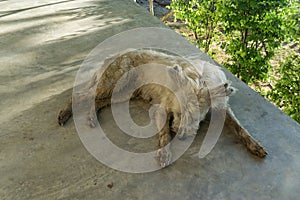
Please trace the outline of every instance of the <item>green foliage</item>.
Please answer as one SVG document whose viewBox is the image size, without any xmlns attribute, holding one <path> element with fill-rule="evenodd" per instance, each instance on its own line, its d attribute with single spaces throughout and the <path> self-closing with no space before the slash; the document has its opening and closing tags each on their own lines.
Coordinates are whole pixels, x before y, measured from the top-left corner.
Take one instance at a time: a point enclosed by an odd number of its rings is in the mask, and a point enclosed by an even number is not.
<svg viewBox="0 0 300 200">
<path fill-rule="evenodd" d="M 187 28 L 193 32 L 195 38 L 198 45 L 207 53 L 211 44 L 213 40 L 217 37 L 216 33 L 216 29 L 219 23 L 221 15 L 220 8 L 221 0 L 176 0 L 171 3 L 170 7 L 174 11 L 175 20 L 178 19 L 185 21 Z"/>
<path fill-rule="evenodd" d="M 253 84 L 262 81 L 271 80 L 275 83 L 272 91 L 267 92 L 266 96 L 284 111 L 297 121 L 300 122 L 299 76 L 300 72 L 299 67 L 300 63 L 299 54 L 294 54 L 288 57 L 285 62 L 281 63 L 278 69 L 274 70 L 270 64 L 270 60 L 274 57 L 276 49 L 281 46 L 283 41 L 299 41 L 300 35 L 300 0 L 201 0 L 173 0 L 170 8 L 174 11 L 175 20 L 178 19 L 185 21 L 187 28 L 194 33 L 196 43 L 206 52 L 210 53 L 210 46 L 213 41 L 217 42 L 227 55 L 227 59 L 222 64 L 238 77 L 247 83 Z M 260 92 L 266 92 L 264 89 Z"/>
<path fill-rule="evenodd" d="M 222 64 L 228 68 L 231 72 L 235 74 L 245 82 L 254 82 L 258 80 L 266 80 L 268 72 L 270 68 L 270 59 L 274 56 L 274 51 L 281 43 L 284 39 L 285 35 L 284 22 L 284 14 L 283 9 L 287 4 L 287 2 L 283 0 L 280 1 L 276 0 L 261 1 L 251 0 L 234 0 L 230 1 L 226 1 L 222 10 L 225 34 L 225 42 L 223 42 L 222 46 L 227 54 L 231 57 Z"/>
<path fill-rule="evenodd" d="M 280 67 L 277 71 L 278 76 L 280 76 L 276 83 L 274 87 L 268 94 L 268 98 L 272 101 L 286 113 L 300 123 L 300 60 L 299 55 L 295 54 L 291 54 L 284 62 L 280 63 Z"/>
<path fill-rule="evenodd" d="M 300 1 L 294 0 L 289 3 L 289 5 L 284 9 L 285 13 L 284 17 L 285 21 L 284 26 L 285 24 L 285 29 L 287 30 L 288 34 L 287 33 L 288 38 L 287 39 L 291 38 L 289 37 L 296 39 L 300 37 Z"/>
</svg>

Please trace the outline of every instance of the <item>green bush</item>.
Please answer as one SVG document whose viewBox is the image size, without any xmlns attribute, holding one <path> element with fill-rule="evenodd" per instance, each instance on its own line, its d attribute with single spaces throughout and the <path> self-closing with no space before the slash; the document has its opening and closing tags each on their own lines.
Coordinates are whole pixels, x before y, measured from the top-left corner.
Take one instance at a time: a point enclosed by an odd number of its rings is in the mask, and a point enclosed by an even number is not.
<svg viewBox="0 0 300 200">
<path fill-rule="evenodd" d="M 270 68 L 270 60 L 274 55 L 275 49 L 280 46 L 285 37 L 285 32 L 284 23 L 285 21 L 283 9 L 287 4 L 288 2 L 284 0 L 280 1 L 276 0 L 260 1 L 254 0 L 233 0 L 229 1 L 225 1 L 222 11 L 222 19 L 224 22 L 225 38 L 225 42 L 223 42 L 222 46 L 230 57 L 222 64 L 246 83 L 264 80 L 267 78 L 267 75 Z"/>
<path fill-rule="evenodd" d="M 188 29 L 194 33 L 196 43 L 206 52 L 210 53 L 210 47 L 213 41 L 221 45 L 220 47 L 225 51 L 227 59 L 222 64 L 243 81 L 250 84 L 259 83 L 273 79 L 275 84 L 271 92 L 267 92 L 266 96 L 284 111 L 300 123 L 299 110 L 300 105 L 299 92 L 299 54 L 291 55 L 275 69 L 270 64 L 270 60 L 274 57 L 276 49 L 285 41 L 299 41 L 300 29 L 299 17 L 300 15 L 300 2 L 297 0 L 201 0 L 173 0 L 170 6 L 174 13 L 175 18 L 184 21 Z"/>
<path fill-rule="evenodd" d="M 287 114 L 294 119 L 300 123 L 300 60 L 299 55 L 295 54 L 291 54 L 285 61 L 280 63 L 280 66 L 276 73 L 279 77 L 275 82 L 273 89 L 266 96 L 272 101 L 279 107 Z"/>
<path fill-rule="evenodd" d="M 202 49 L 207 53 L 213 40 L 215 40 L 217 36 L 216 33 L 216 28 L 218 27 L 221 14 L 220 7 L 222 0 L 176 0 L 171 3 L 170 7 L 174 13 L 175 21 L 178 19 L 185 21 L 185 23 L 188 29 L 193 32 L 196 42 L 200 47 Z"/>
</svg>

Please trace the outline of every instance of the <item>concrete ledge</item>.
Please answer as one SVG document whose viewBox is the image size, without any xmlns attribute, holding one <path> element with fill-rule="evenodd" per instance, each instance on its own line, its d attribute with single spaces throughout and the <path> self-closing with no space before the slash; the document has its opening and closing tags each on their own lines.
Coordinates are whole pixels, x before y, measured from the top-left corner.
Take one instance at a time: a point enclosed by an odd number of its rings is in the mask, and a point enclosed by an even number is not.
<svg viewBox="0 0 300 200">
<path fill-rule="evenodd" d="M 217 144 L 208 156 L 200 160 L 196 155 L 208 125 L 204 123 L 194 143 L 182 157 L 169 167 L 152 173 L 142 174 L 128 174 L 113 170 L 100 163 L 87 152 L 78 137 L 73 122 L 69 122 L 65 127 L 58 127 L 56 120 L 57 112 L 63 107 L 70 96 L 75 75 L 81 63 L 90 51 L 99 43 L 114 34 L 137 27 L 165 27 L 159 20 L 151 16 L 142 8 L 130 0 L 99 1 L 89 0 L 48 0 L 48 1 L 20 2 L 0 1 L 0 77 L 0 127 L 0 199 L 210 199 L 298 199 L 300 195 L 300 125 L 279 110 L 224 69 L 227 75 L 239 91 L 229 102 L 243 125 L 267 148 L 270 154 L 262 161 L 250 155 L 229 130 L 225 128 Z M 113 127 L 110 109 L 106 109 L 100 114 L 105 126 L 117 135 L 121 132 Z M 178 34 L 178 39 L 169 39 L 180 43 L 193 51 L 197 50 Z M 115 141 L 128 146 L 126 137 L 115 137 Z M 203 54 L 203 60 L 213 61 Z"/>
</svg>

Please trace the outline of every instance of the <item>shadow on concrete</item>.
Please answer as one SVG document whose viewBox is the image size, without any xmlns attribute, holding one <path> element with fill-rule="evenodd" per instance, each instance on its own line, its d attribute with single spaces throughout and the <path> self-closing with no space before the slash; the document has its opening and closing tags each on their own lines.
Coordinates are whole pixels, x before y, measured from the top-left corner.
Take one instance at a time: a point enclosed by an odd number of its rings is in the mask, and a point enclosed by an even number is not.
<svg viewBox="0 0 300 200">
<path fill-rule="evenodd" d="M 107 38 L 124 30 L 131 28 L 142 26 L 152 26 L 153 22 L 159 24 L 159 20 L 155 19 L 149 20 L 145 23 L 142 16 L 140 19 L 134 19 L 138 14 L 134 11 L 138 6 L 131 2 L 123 3 L 112 1 L 84 1 L 78 5 L 77 1 L 62 1 L 28 8 L 11 10 L 10 14 L 28 13 L 22 19 L 2 16 L 0 20 L 0 58 L 2 61 L 2 66 L 0 78 L 0 83 L 1 99 L 0 106 L 5 107 L 0 112 L 3 117 L 0 121 L 7 120 L 19 112 L 32 106 L 36 103 L 43 101 L 62 90 L 71 88 L 77 70 L 84 59 L 93 48 Z M 112 11 L 119 5 L 123 6 L 125 9 L 120 9 L 118 13 Z M 17 105 L 12 111 L 7 105 L 11 103 Z M 43 10 L 35 13 L 36 8 L 46 8 Z M 56 5 L 56 8 L 46 9 L 50 6 Z M 4 117 L 3 113 L 10 113 Z M 147 13 L 142 8 L 141 11 Z M 73 2 L 77 3 L 73 6 Z"/>
<path fill-rule="evenodd" d="M 26 8 L 13 10 L 5 11 L 0 11 L 0 17 L 3 17 L 15 14 L 19 14 L 20 12 L 29 11 L 30 11 L 37 8 L 46 7 L 51 5 L 55 5 L 64 3 L 72 1 L 75 1 L 73 0 L 65 0 L 67 1 L 62 1 L 58 2 L 45 4 L 37 6 L 28 7 Z M 0 2 L 6 1 L 7 0 L 3 0 L 1 1 Z"/>
</svg>

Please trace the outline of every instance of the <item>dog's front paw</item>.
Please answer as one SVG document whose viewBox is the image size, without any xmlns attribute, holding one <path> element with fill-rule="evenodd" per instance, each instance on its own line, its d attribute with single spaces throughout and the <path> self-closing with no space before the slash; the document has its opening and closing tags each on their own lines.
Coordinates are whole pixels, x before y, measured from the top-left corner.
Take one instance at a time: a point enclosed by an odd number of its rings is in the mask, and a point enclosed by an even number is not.
<svg viewBox="0 0 300 200">
<path fill-rule="evenodd" d="M 96 126 L 97 116 L 93 114 L 89 114 L 87 121 L 88 121 L 88 125 L 92 128 L 95 128 Z"/>
<path fill-rule="evenodd" d="M 264 158 L 268 153 L 266 149 L 256 140 L 252 137 L 246 129 L 242 128 L 240 128 L 239 133 L 242 141 L 246 146 L 248 150 L 249 151 L 253 154 L 261 158 Z"/>
<path fill-rule="evenodd" d="M 177 134 L 177 138 L 180 140 L 184 140 L 189 137 L 196 137 L 194 136 L 198 133 L 197 132 L 192 130 L 186 129 L 179 129 L 178 133 Z"/>
<path fill-rule="evenodd" d="M 183 128 L 179 128 L 177 134 L 177 138 L 180 140 L 184 140 L 186 136 L 186 132 Z"/>
<path fill-rule="evenodd" d="M 248 146 L 248 150 L 253 154 L 261 158 L 264 158 L 268 153 L 264 147 L 262 145 L 255 141 L 256 142 L 254 142 Z"/>
<path fill-rule="evenodd" d="M 170 166 L 172 155 L 171 151 L 168 148 L 164 147 L 158 150 L 157 151 L 157 159 L 159 163 L 159 165 L 163 168 L 168 166 L 169 164 Z"/>
<path fill-rule="evenodd" d="M 184 140 L 186 135 L 185 134 L 183 131 L 182 133 L 178 133 L 177 136 L 179 140 Z"/>
</svg>

